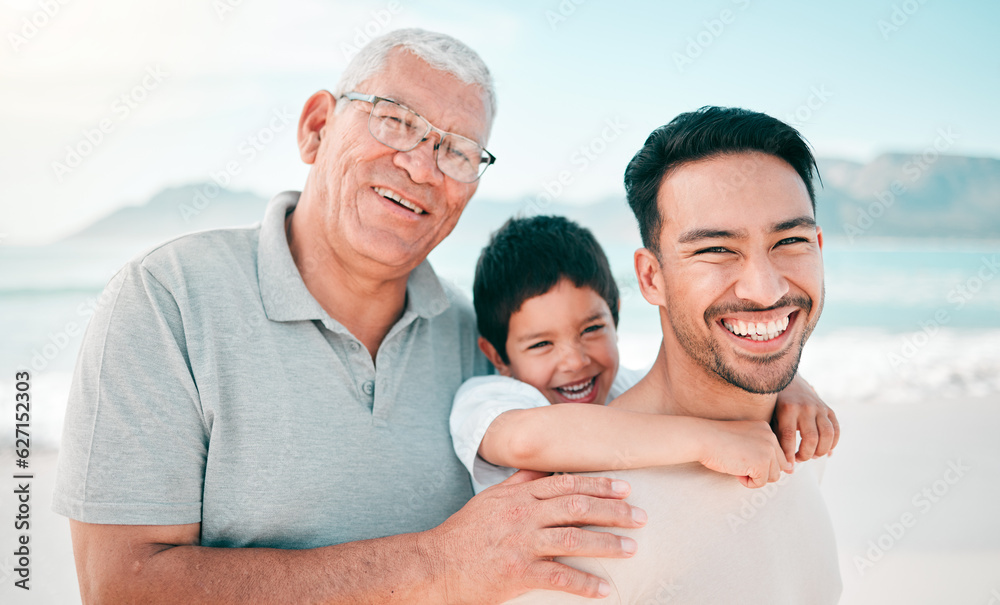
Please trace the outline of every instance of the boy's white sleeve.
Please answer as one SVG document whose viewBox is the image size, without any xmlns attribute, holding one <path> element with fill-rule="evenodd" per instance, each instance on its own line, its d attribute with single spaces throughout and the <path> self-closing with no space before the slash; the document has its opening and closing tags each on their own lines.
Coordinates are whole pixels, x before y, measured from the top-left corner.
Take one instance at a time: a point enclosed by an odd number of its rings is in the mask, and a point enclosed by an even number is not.
<svg viewBox="0 0 1000 605">
<path fill-rule="evenodd" d="M 644 370 L 634 370 L 620 365 L 616 376 L 609 391 L 608 398 L 608 402 L 615 399 L 634 386 L 648 373 L 648 369 Z"/>
<path fill-rule="evenodd" d="M 491 464 L 478 455 L 479 448 L 489 426 L 501 413 L 511 410 L 536 408 L 549 405 L 548 400 L 534 387 L 512 378 L 501 376 L 479 376 L 465 381 L 456 394 L 450 418 L 450 429 L 456 454 L 471 475 L 475 493 L 501 482 L 518 470 Z"/>
</svg>

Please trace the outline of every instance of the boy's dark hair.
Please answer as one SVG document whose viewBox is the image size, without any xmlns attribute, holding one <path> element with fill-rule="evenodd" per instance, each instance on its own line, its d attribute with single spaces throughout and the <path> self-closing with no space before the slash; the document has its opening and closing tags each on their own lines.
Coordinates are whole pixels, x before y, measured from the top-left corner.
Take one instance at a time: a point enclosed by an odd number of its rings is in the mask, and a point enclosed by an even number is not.
<svg viewBox="0 0 1000 605">
<path fill-rule="evenodd" d="M 590 287 L 608 303 L 616 327 L 618 322 L 619 291 L 612 275 L 606 255 L 589 230 L 563 217 L 557 216 L 535 216 L 527 218 L 511 218 L 494 234 L 483 249 L 477 264 L 473 287 L 474 302 L 479 332 L 496 350 L 505 363 L 509 363 L 506 347 L 510 318 L 527 299 L 547 293 L 564 277 L 570 280 L 576 287 Z"/>
<path fill-rule="evenodd" d="M 669 123 L 654 130 L 630 162 L 625 173 L 625 186 L 628 202 L 638 222 L 643 245 L 659 256 L 659 234 L 663 219 L 659 212 L 657 198 L 661 183 L 667 173 L 683 164 L 720 155 L 757 151 L 778 157 L 793 167 L 805 184 L 815 213 L 815 197 L 812 182 L 814 171 L 818 176 L 818 168 L 808 144 L 794 128 L 768 115 L 744 109 L 707 106 L 696 111 L 681 114 Z"/>
</svg>

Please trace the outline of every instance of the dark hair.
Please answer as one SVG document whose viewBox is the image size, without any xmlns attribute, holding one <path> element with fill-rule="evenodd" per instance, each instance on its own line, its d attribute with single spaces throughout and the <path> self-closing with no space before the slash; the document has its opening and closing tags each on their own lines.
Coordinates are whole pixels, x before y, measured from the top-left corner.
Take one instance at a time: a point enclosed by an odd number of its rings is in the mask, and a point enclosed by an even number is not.
<svg viewBox="0 0 1000 605">
<path fill-rule="evenodd" d="M 707 106 L 695 111 L 679 115 L 669 123 L 654 130 L 630 162 L 625 173 L 625 186 L 628 202 L 638 222 L 643 245 L 655 253 L 659 253 L 659 233 L 663 218 L 660 214 L 657 199 L 661 184 L 668 172 L 686 163 L 720 155 L 757 151 L 777 157 L 788 163 L 798 174 L 805 184 L 815 214 L 815 197 L 812 181 L 814 171 L 818 176 L 818 168 L 808 144 L 794 128 L 768 115 L 744 109 Z"/>
<path fill-rule="evenodd" d="M 535 216 L 528 218 L 511 218 L 496 232 L 482 251 L 477 264 L 473 287 L 474 305 L 480 334 L 491 343 L 505 363 L 509 363 L 506 347 L 510 318 L 527 299 L 547 293 L 565 276 L 577 287 L 590 287 L 608 303 L 616 327 L 618 322 L 619 291 L 612 275 L 606 255 L 589 230 L 563 217 L 557 216 Z"/>
</svg>

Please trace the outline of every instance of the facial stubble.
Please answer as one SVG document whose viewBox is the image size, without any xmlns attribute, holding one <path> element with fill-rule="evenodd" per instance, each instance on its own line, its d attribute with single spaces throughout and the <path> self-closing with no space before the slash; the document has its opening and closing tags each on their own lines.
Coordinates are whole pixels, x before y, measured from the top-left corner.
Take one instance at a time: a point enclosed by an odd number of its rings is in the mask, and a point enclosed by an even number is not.
<svg viewBox="0 0 1000 605">
<path fill-rule="evenodd" d="M 671 327 L 679 343 L 687 355 L 711 374 L 734 386 L 754 394 L 771 394 L 779 392 L 789 385 L 796 375 L 804 344 L 814 329 L 818 319 L 819 313 L 804 328 L 798 342 L 775 354 L 756 356 L 735 353 L 739 358 L 751 364 L 751 369 L 743 371 L 726 361 L 721 344 L 712 335 L 712 325 L 727 313 L 746 312 L 759 312 L 784 307 L 795 307 L 808 318 L 814 302 L 806 296 L 785 296 L 771 307 L 763 308 L 748 304 L 732 303 L 709 307 L 702 316 L 708 331 L 707 335 L 702 335 L 685 319 L 669 311 L 680 308 L 669 294 L 667 300 L 667 313 Z M 821 291 L 820 311 L 825 297 L 825 285 Z"/>
</svg>

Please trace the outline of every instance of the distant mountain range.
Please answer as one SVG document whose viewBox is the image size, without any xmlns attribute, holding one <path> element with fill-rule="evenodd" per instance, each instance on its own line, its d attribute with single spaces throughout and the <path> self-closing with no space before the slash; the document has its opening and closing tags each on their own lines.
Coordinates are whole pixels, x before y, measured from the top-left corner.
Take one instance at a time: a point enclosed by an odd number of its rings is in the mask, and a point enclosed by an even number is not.
<svg viewBox="0 0 1000 605">
<path fill-rule="evenodd" d="M 834 159 L 819 159 L 822 187 L 817 182 L 817 218 L 827 235 L 856 239 L 872 237 L 1000 239 L 1000 160 L 974 157 L 885 154 L 866 164 Z M 254 193 L 223 190 L 211 182 L 166 189 L 143 205 L 123 207 L 66 239 L 73 241 L 114 238 L 152 243 L 190 231 L 255 223 L 261 219 L 268 200 Z M 591 228 L 601 241 L 639 241 L 634 219 L 623 198 L 610 198 L 591 205 L 541 204 L 528 198 L 514 203 L 473 198 L 451 238 L 479 244 L 511 214 L 563 214 Z"/>
</svg>

